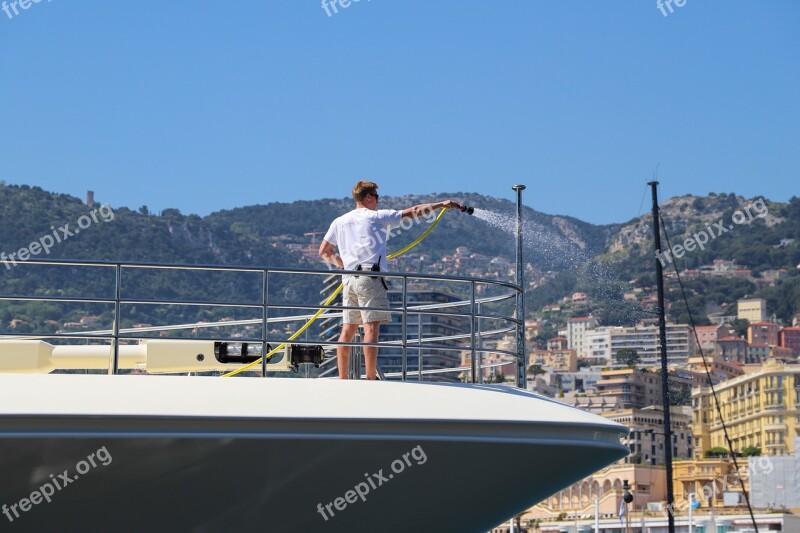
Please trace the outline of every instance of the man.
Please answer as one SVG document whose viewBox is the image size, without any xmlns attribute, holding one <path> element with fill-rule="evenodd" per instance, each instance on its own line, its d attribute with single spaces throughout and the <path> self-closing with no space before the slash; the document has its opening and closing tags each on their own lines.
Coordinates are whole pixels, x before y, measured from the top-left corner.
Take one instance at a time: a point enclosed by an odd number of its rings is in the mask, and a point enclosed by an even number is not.
<svg viewBox="0 0 800 533">
<path fill-rule="evenodd" d="M 333 221 L 320 246 L 319 255 L 328 263 L 347 270 L 386 271 L 386 236 L 391 229 L 399 226 L 403 219 L 414 218 L 429 214 L 440 208 L 461 208 L 460 204 L 452 200 L 416 205 L 403 210 L 381 210 L 377 208 L 379 200 L 378 185 L 369 181 L 359 181 L 353 189 L 352 194 L 356 204 L 356 208 Z M 389 308 L 387 290 L 382 277 L 366 274 L 357 276 L 343 275 L 343 306 L 348 307 L 360 307 Z M 377 343 L 380 324 L 391 320 L 391 312 L 378 310 L 345 309 L 343 327 L 338 342 L 351 343 L 360 324 L 364 331 L 363 343 Z M 378 348 L 374 346 L 364 346 L 364 355 L 367 379 L 375 380 Z M 337 350 L 339 377 L 346 380 L 350 346 L 338 345 Z M 335 253 L 336 246 L 340 254 Z"/>
</svg>

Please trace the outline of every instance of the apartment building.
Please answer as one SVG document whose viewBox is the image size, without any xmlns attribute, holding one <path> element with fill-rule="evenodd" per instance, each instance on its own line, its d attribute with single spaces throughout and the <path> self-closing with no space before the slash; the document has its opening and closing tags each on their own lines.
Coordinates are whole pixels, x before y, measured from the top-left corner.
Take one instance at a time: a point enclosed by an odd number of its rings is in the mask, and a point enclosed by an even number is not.
<svg viewBox="0 0 800 533">
<path fill-rule="evenodd" d="M 597 382 L 597 389 L 599 396 L 609 400 L 616 399 L 616 404 L 622 409 L 640 409 L 653 405 L 663 405 L 662 381 L 660 373 L 644 370 L 627 368 L 623 369 L 606 370 L 602 372 L 600 381 Z M 669 380 L 670 397 L 673 405 L 678 401 L 691 395 L 692 378 L 687 375 L 670 373 Z"/>
<path fill-rule="evenodd" d="M 748 344 L 757 344 L 771 346 L 775 346 L 779 345 L 779 326 L 771 322 L 761 321 L 759 322 L 751 323 L 748 328 L 747 335 Z"/>
<path fill-rule="evenodd" d="M 546 340 L 547 350 L 562 350 L 569 349 L 568 344 L 567 338 L 562 336 L 558 336 Z"/>
<path fill-rule="evenodd" d="M 744 374 L 743 365 L 739 363 L 735 363 L 728 361 L 717 355 L 712 356 L 706 356 L 705 361 L 701 356 L 690 358 L 688 365 L 688 370 L 694 377 L 692 386 L 696 387 L 710 384 L 708 374 L 711 374 L 710 381 L 715 385 L 733 378 L 738 377 Z"/>
<path fill-rule="evenodd" d="M 760 360 L 752 361 L 748 359 L 748 344 L 746 340 L 733 337 L 717 340 L 717 347 L 714 352 L 714 355 L 719 357 L 726 361 L 736 362 L 744 364 L 753 363 L 760 363 Z"/>
<path fill-rule="evenodd" d="M 639 356 L 641 366 L 655 366 L 660 364 L 660 343 L 658 326 L 640 324 L 634 327 L 603 327 L 585 332 L 585 343 L 587 356 L 602 358 L 612 364 L 617 362 L 618 352 L 623 349 L 635 349 Z M 667 324 L 667 357 L 669 363 L 687 363 L 689 358 L 694 355 L 696 345 L 692 329 L 688 325 L 672 324 Z"/>
<path fill-rule="evenodd" d="M 695 328 L 695 332 L 699 341 L 699 347 L 707 354 L 712 352 L 716 346 L 717 341 L 726 337 L 729 336 L 729 328 L 724 325 L 712 325 L 708 326 L 698 326 Z"/>
<path fill-rule="evenodd" d="M 586 357 L 587 353 L 585 343 L 585 333 L 590 330 L 596 327 L 598 323 L 597 319 L 591 316 L 584 316 L 582 317 L 575 317 L 568 319 L 567 326 L 567 334 L 568 348 L 576 351 L 578 357 Z"/>
<path fill-rule="evenodd" d="M 577 372 L 577 356 L 575 350 L 567 349 L 558 349 L 554 350 L 535 350 L 529 363 L 541 364 L 557 372 Z"/>
<path fill-rule="evenodd" d="M 419 369 L 419 361 L 422 360 L 422 370 L 453 368 L 459 366 L 462 352 L 452 349 L 447 349 L 446 346 L 454 347 L 464 344 L 457 341 L 436 341 L 436 347 L 424 346 L 418 348 L 415 344 L 415 340 L 420 338 L 424 339 L 448 337 L 461 332 L 463 325 L 459 318 L 445 314 L 426 314 L 409 312 L 406 328 L 408 342 L 406 368 L 409 374 L 416 373 Z M 409 306 L 419 306 L 448 303 L 459 300 L 455 296 L 441 291 L 420 289 L 409 289 L 406 295 Z M 380 349 L 377 362 L 384 373 L 402 372 L 403 366 L 403 349 L 399 347 L 385 347 Z M 402 342 L 403 336 L 402 316 L 398 313 L 392 313 L 391 322 L 381 325 L 381 342 Z M 449 374 L 439 374 L 427 376 L 425 380 L 442 381 L 458 381 L 458 374 L 454 372 Z M 402 306 L 402 291 L 390 290 L 388 295 L 391 306 L 395 308 Z"/>
<path fill-rule="evenodd" d="M 627 426 L 631 431 L 628 436 L 623 438 L 621 442 L 630 448 L 630 454 L 619 462 L 624 463 L 660 465 L 665 464 L 664 414 L 660 406 L 650 406 L 642 409 L 628 409 L 603 413 L 602 416 Z M 687 459 L 692 457 L 691 411 L 689 407 L 673 407 L 670 411 L 670 424 L 672 436 L 672 459 Z"/>
<path fill-rule="evenodd" d="M 800 356 L 800 327 L 785 327 L 780 331 L 779 338 L 779 346 L 786 348 L 791 349 L 796 356 Z"/>
<path fill-rule="evenodd" d="M 769 361 L 741 376 L 719 384 L 715 388 L 732 443 L 734 451 L 739 452 L 749 446 L 759 447 L 764 455 L 785 455 L 794 452 L 793 443 L 800 429 L 800 365 L 789 365 L 774 361 Z M 705 386 L 692 389 L 693 414 L 692 431 L 695 442 L 694 452 L 696 458 L 704 457 L 705 452 L 714 447 L 728 448 L 710 387 Z"/>
</svg>

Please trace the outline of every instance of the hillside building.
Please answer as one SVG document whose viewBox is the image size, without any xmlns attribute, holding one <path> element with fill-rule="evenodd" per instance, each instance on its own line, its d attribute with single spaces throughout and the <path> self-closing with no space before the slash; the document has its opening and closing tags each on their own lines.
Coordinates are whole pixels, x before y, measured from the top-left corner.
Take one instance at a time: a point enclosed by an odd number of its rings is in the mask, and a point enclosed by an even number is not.
<svg viewBox="0 0 800 533">
<path fill-rule="evenodd" d="M 747 333 L 747 339 L 749 344 L 761 344 L 769 346 L 775 346 L 779 345 L 779 325 L 774 323 L 765 321 L 750 323 Z"/>
<path fill-rule="evenodd" d="M 703 357 L 695 357 L 690 359 L 688 365 L 689 372 L 696 376 L 693 382 L 692 388 L 709 384 L 708 374 L 709 372 L 711 376 L 711 381 L 714 385 L 745 374 L 741 363 L 735 363 L 728 361 L 717 355 L 712 356 L 707 356 L 704 364 Z M 706 364 L 708 367 L 708 373 L 706 371 Z"/>
<path fill-rule="evenodd" d="M 577 356 L 575 350 L 567 349 L 558 349 L 556 350 L 536 350 L 532 355 L 530 363 L 543 365 L 557 372 L 577 372 Z"/>
<path fill-rule="evenodd" d="M 728 327 L 721 325 L 712 325 L 708 326 L 697 326 L 695 330 L 699 344 L 698 348 L 702 349 L 704 353 L 709 354 L 715 349 L 718 340 L 728 337 L 730 334 Z"/>
<path fill-rule="evenodd" d="M 601 378 L 597 383 L 597 390 L 599 395 L 612 401 L 612 397 L 620 409 L 640 409 L 654 405 L 662 405 L 662 381 L 659 373 L 644 370 L 625 368 L 627 369 L 615 369 L 602 371 Z M 669 373 L 669 386 L 670 396 L 673 406 L 679 400 L 691 398 L 692 377 L 688 375 Z"/>
<path fill-rule="evenodd" d="M 568 319 L 567 326 L 567 336 L 568 348 L 576 351 L 578 357 L 587 357 L 587 352 L 585 342 L 585 335 L 587 331 L 596 327 L 598 323 L 597 319 L 591 316 L 584 316 L 582 317 L 575 317 Z"/>
<path fill-rule="evenodd" d="M 600 358 L 611 364 L 616 363 L 619 351 L 623 349 L 633 349 L 637 351 L 641 366 L 656 366 L 660 364 L 660 347 L 658 327 L 649 325 L 640 324 L 634 327 L 604 327 L 586 332 L 585 337 L 586 352 L 588 357 Z M 677 324 L 667 324 L 667 356 L 669 364 L 685 364 L 695 352 L 695 345 L 694 334 L 689 326 Z"/>
<path fill-rule="evenodd" d="M 748 359 L 748 344 L 746 340 L 734 337 L 717 340 L 717 346 L 713 353 L 715 355 L 726 361 L 737 362 L 743 364 L 757 363 L 761 361 L 752 361 Z"/>
<path fill-rule="evenodd" d="M 767 311 L 766 300 L 758 298 L 756 299 L 742 299 L 737 302 L 737 318 L 741 320 L 747 320 L 751 323 L 760 322 L 767 320 Z"/>
<path fill-rule="evenodd" d="M 785 327 L 780 331 L 779 340 L 779 345 L 782 347 L 787 348 L 792 350 L 795 356 L 800 356 L 800 327 Z"/>
<path fill-rule="evenodd" d="M 547 350 L 564 350 L 568 349 L 568 342 L 566 337 L 562 336 L 558 336 L 546 340 Z"/>
<path fill-rule="evenodd" d="M 664 414 L 660 406 L 650 406 L 642 409 L 629 409 L 604 413 L 601 415 L 626 426 L 631 430 L 628 436 L 623 438 L 621 442 L 630 448 L 630 454 L 619 462 L 624 463 L 660 465 L 665 464 Z M 688 459 L 692 457 L 691 411 L 689 407 L 673 407 L 670 411 L 670 421 L 672 437 L 672 459 Z"/>
</svg>

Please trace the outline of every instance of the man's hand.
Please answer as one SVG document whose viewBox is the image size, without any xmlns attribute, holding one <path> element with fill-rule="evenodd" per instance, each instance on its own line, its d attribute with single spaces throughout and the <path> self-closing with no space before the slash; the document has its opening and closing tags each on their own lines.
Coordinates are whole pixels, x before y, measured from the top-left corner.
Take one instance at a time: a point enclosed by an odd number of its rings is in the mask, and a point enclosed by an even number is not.
<svg viewBox="0 0 800 533">
<path fill-rule="evenodd" d="M 329 264 L 333 265 L 340 268 L 344 268 L 343 262 L 339 255 L 335 253 L 335 246 L 327 241 L 323 240 L 321 243 L 319 251 L 319 255 L 323 260 Z"/>
<path fill-rule="evenodd" d="M 440 202 L 441 206 L 441 207 L 448 208 L 455 208 L 460 209 L 462 208 L 461 204 L 458 203 L 453 200 L 445 200 L 447 201 Z"/>
</svg>

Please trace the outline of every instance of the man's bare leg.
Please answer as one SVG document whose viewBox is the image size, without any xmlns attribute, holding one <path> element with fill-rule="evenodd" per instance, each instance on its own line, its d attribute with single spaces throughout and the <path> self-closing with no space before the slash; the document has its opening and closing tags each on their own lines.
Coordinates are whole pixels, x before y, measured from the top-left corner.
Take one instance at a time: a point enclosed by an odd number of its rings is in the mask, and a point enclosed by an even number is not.
<svg viewBox="0 0 800 533">
<path fill-rule="evenodd" d="M 340 379 L 347 379 L 348 375 L 348 366 L 351 347 L 344 345 L 339 345 L 337 348 L 337 362 Z M 342 331 L 339 338 L 339 342 L 352 342 L 353 339 L 358 329 L 358 324 L 343 324 Z"/>
<path fill-rule="evenodd" d="M 367 380 L 376 380 L 377 363 L 378 347 L 372 346 L 364 346 L 364 357 L 366 373 Z M 380 322 L 371 322 L 363 324 L 364 334 L 364 343 L 377 343 L 379 335 Z"/>
</svg>

